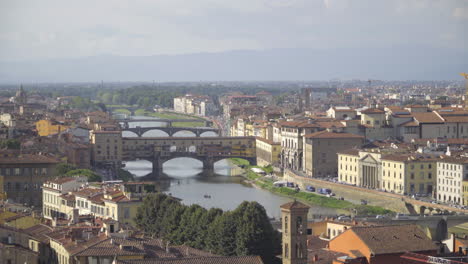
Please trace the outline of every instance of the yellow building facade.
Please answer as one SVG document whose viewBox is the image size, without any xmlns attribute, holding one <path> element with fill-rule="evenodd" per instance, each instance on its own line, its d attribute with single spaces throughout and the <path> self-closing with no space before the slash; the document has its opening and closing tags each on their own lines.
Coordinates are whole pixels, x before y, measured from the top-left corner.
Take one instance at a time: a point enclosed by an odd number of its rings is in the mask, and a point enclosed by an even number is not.
<svg viewBox="0 0 468 264">
<path fill-rule="evenodd" d="M 70 128 L 70 126 L 68 126 L 46 119 L 42 119 L 44 120 L 40 120 L 35 123 L 37 132 L 38 132 L 39 136 L 47 136 L 57 134 Z"/>
<path fill-rule="evenodd" d="M 262 166 L 274 165 L 278 165 L 280 161 L 281 145 L 279 142 L 274 142 L 270 140 L 263 138 L 258 137 L 257 136 L 256 141 L 257 164 L 257 165 Z"/>
<path fill-rule="evenodd" d="M 349 149 L 351 150 L 342 151 L 338 153 L 338 177 L 339 181 L 353 185 L 359 185 L 360 182 L 358 169 L 359 163 L 359 149 Z"/>
</svg>

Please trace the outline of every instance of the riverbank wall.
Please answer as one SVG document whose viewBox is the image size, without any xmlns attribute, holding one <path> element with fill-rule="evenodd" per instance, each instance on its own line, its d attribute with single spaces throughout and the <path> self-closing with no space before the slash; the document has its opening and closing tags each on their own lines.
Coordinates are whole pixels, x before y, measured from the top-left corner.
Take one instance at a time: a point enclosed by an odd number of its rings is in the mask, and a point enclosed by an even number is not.
<svg viewBox="0 0 468 264">
<path fill-rule="evenodd" d="M 356 204 L 360 204 L 361 200 L 366 200 L 369 205 L 378 206 L 397 212 L 406 213 L 410 213 L 404 202 L 400 196 L 395 194 L 382 192 L 348 185 L 305 177 L 299 175 L 290 170 L 285 170 L 283 176 L 285 181 L 293 182 L 299 186 L 303 191 L 309 185 L 315 187 L 316 189 L 321 188 L 326 188 L 331 189 L 333 193 L 335 193 L 337 197 L 342 197 L 346 200 Z"/>
</svg>

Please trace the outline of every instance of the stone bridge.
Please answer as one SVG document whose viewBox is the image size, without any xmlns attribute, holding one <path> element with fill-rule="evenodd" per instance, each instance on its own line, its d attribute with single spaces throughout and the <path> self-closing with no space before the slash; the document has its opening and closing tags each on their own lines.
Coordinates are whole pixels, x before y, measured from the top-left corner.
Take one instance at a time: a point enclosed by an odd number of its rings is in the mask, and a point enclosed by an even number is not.
<svg viewBox="0 0 468 264">
<path fill-rule="evenodd" d="M 142 107 L 136 106 L 107 106 L 106 108 L 110 114 L 112 114 L 114 113 L 113 110 L 124 109 L 129 111 L 131 116 L 134 116 L 136 111 L 139 109 L 143 109 Z M 151 111 L 153 109 L 146 109 L 144 110 L 149 110 Z"/>
<path fill-rule="evenodd" d="M 402 198 L 402 199 L 405 203 L 405 204 L 408 209 L 408 211 L 414 214 L 418 214 L 422 215 L 429 214 L 441 214 L 462 213 L 468 213 L 466 209 L 457 208 L 446 205 L 440 204 L 435 204 L 419 200 L 412 199 L 407 197 Z"/>
<path fill-rule="evenodd" d="M 122 159 L 126 161 L 141 159 L 147 160 L 153 162 L 153 176 L 159 176 L 165 162 L 174 158 L 185 157 L 193 158 L 202 161 L 204 169 L 212 170 L 215 162 L 228 158 L 242 158 L 248 160 L 252 165 L 256 165 L 256 160 L 255 137 L 192 137 L 150 138 L 146 137 L 134 138 L 124 138 L 122 140 Z"/>
<path fill-rule="evenodd" d="M 144 133 L 149 132 L 147 131 L 158 130 L 163 131 L 169 135 L 169 137 L 171 137 L 176 133 L 180 131 L 189 131 L 195 134 L 197 136 L 195 137 L 200 137 L 202 133 L 209 132 L 214 132 L 218 134 L 219 136 L 219 129 L 215 128 L 207 127 L 171 127 L 173 126 L 167 127 L 142 127 L 138 126 L 134 128 L 123 128 L 122 131 L 127 131 L 135 133 L 138 137 L 142 137 Z"/>
<path fill-rule="evenodd" d="M 127 119 L 113 119 L 116 121 L 120 123 L 123 129 L 125 129 L 130 128 L 129 123 L 133 122 L 137 122 L 141 123 L 146 122 L 152 122 L 165 123 L 165 127 L 173 127 L 173 123 L 191 123 L 195 122 L 199 123 L 203 123 L 205 127 L 211 127 L 213 123 L 213 122 L 209 120 L 199 119 L 131 119 L 125 118 Z"/>
</svg>

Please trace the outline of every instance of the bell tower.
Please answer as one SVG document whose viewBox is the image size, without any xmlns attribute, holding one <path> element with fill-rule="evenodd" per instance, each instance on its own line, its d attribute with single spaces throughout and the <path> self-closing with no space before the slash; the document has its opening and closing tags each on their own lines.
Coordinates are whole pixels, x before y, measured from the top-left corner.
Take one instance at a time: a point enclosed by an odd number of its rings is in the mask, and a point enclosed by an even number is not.
<svg viewBox="0 0 468 264">
<path fill-rule="evenodd" d="M 282 231 L 282 264 L 307 264 L 307 217 L 309 206 L 308 206 L 295 200 L 294 201 L 281 205 Z"/>
</svg>

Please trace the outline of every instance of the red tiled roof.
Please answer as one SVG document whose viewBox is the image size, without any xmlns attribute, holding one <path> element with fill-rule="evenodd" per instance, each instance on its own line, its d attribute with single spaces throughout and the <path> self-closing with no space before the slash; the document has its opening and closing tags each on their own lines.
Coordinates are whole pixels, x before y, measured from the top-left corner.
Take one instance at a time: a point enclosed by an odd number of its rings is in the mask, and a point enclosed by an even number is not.
<svg viewBox="0 0 468 264">
<path fill-rule="evenodd" d="M 348 155 L 357 156 L 359 155 L 359 151 L 361 150 L 358 149 L 347 149 L 349 150 L 340 151 L 336 154 L 343 154 Z"/>
<path fill-rule="evenodd" d="M 437 115 L 436 113 L 432 112 L 415 112 L 411 114 L 414 118 L 416 120 L 420 123 L 444 123 L 444 120 Z"/>
<path fill-rule="evenodd" d="M 397 225 L 395 226 L 383 226 L 361 227 L 353 227 L 344 232 L 353 232 L 366 244 L 374 255 L 381 254 L 386 254 L 423 251 L 432 251 L 438 248 L 430 238 L 416 225 Z M 340 235 L 333 239 L 339 239 Z"/>
<path fill-rule="evenodd" d="M 334 138 L 347 138 L 345 139 L 354 138 L 363 139 L 364 137 L 359 135 L 348 133 L 341 133 L 325 131 L 321 131 L 306 135 L 303 137 L 308 138 L 320 138 L 325 139 L 325 138 L 329 139 Z"/>
<path fill-rule="evenodd" d="M 302 203 L 295 200 L 294 201 L 281 205 L 280 208 L 289 209 L 297 208 L 304 209 L 309 209 L 310 207 Z"/>
<path fill-rule="evenodd" d="M 42 155 L 26 154 L 13 155 L 4 153 L 5 152 L 0 152 L 0 164 L 23 164 L 34 163 L 41 164 L 60 163 L 57 159 L 50 157 Z"/>
<path fill-rule="evenodd" d="M 375 108 L 371 108 L 361 111 L 361 113 L 368 114 L 381 114 L 385 113 L 385 111 L 381 109 Z"/>
</svg>

